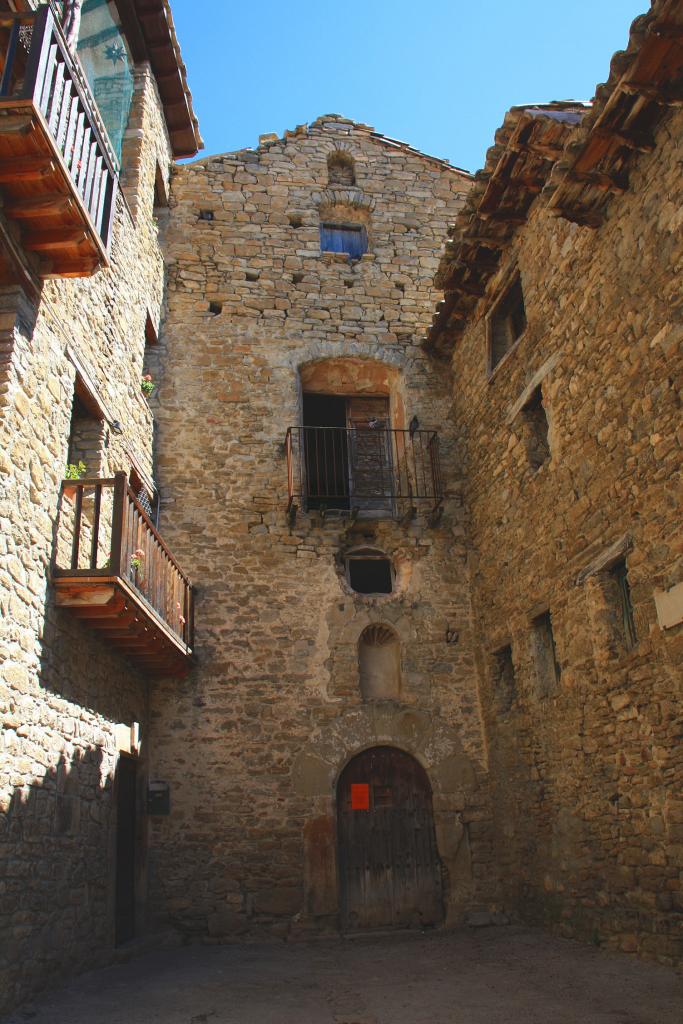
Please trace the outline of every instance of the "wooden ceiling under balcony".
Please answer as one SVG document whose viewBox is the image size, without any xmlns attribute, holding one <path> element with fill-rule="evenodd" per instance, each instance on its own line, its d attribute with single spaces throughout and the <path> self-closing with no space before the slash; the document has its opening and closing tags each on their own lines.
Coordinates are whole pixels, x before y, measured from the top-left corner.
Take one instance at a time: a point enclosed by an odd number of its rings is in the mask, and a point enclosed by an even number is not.
<svg viewBox="0 0 683 1024">
<path fill-rule="evenodd" d="M 5 249 L 20 258 L 23 251 L 33 255 L 32 268 L 39 277 L 77 277 L 90 275 L 108 262 L 108 247 L 118 180 L 114 157 L 98 117 L 88 86 L 70 55 L 62 33 L 47 5 L 34 14 L 0 15 L 2 82 L 0 86 L 0 187 Z"/>
</svg>

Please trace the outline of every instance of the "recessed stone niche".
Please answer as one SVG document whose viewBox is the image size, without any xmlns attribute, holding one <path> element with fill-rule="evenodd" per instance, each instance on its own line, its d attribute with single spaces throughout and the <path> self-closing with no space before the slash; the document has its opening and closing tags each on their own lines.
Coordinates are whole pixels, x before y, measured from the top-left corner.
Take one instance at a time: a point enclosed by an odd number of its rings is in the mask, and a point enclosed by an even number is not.
<svg viewBox="0 0 683 1024">
<path fill-rule="evenodd" d="M 360 636 L 358 644 L 359 685 L 363 701 L 377 700 L 398 699 L 400 695 L 401 682 L 400 661 L 400 643 L 397 635 L 392 628 L 384 624 L 374 624 L 367 627 Z"/>
</svg>

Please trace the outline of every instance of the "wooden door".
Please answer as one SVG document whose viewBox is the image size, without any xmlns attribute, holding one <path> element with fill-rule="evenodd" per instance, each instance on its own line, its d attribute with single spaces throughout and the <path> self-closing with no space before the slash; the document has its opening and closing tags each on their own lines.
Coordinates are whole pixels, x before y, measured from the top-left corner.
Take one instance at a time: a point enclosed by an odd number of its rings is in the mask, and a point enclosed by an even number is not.
<svg viewBox="0 0 683 1024">
<path fill-rule="evenodd" d="M 136 860 L 136 788 L 137 760 L 132 757 L 120 755 L 116 775 L 117 808 L 116 831 L 115 926 L 115 940 L 118 945 L 133 938 L 135 934 L 135 882 Z"/>
<path fill-rule="evenodd" d="M 441 866 L 437 851 L 433 817 L 431 788 L 425 771 L 412 757 L 394 748 L 377 747 L 360 754 L 347 765 L 338 783 L 338 854 L 342 927 L 348 929 L 421 926 L 440 922 L 443 917 Z"/>
<path fill-rule="evenodd" d="M 349 431 L 349 486 L 352 506 L 363 510 L 392 511 L 393 476 L 392 457 L 392 435 L 390 431 L 389 400 L 385 397 L 353 397 L 348 399 L 347 416 Z"/>
</svg>

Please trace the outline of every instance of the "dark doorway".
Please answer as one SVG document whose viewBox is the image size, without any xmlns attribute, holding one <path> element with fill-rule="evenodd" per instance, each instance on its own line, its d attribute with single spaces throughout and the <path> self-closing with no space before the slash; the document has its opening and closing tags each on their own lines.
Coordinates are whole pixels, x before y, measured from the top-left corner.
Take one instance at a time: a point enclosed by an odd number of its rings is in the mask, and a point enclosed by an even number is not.
<svg viewBox="0 0 683 1024">
<path fill-rule="evenodd" d="M 307 506 L 311 508 L 325 508 L 339 510 L 357 509 L 375 511 L 391 511 L 393 478 L 392 467 L 392 433 L 389 420 L 389 403 L 387 397 L 355 397 L 306 393 L 303 397 L 303 427 Z"/>
<path fill-rule="evenodd" d="M 309 508 L 319 508 L 323 506 L 336 509 L 349 509 L 349 477 L 346 408 L 346 398 L 332 395 L 304 394 L 303 399 L 303 417 L 307 486 L 307 503 Z"/>
<path fill-rule="evenodd" d="M 408 754 L 390 747 L 377 747 L 359 754 L 345 767 L 338 784 L 338 850 L 341 920 L 343 929 L 422 926 L 439 923 L 443 917 L 441 867 L 436 845 L 430 784 L 424 769 Z"/>
<path fill-rule="evenodd" d="M 131 756 L 120 755 L 117 768 L 116 779 L 117 804 L 116 843 L 115 923 L 115 940 L 117 945 L 132 939 L 135 934 L 135 882 L 136 860 L 136 788 L 137 760 Z"/>
</svg>

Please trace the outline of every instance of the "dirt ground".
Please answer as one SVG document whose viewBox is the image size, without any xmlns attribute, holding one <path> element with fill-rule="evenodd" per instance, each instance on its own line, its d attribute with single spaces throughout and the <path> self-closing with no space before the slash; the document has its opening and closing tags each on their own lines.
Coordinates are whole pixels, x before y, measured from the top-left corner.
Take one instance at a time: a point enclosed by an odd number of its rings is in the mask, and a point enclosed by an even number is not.
<svg viewBox="0 0 683 1024">
<path fill-rule="evenodd" d="M 87 973 L 62 989 L 51 992 L 7 1018 L 7 1024 L 177 1024 L 683 1024 L 683 978 L 672 970 L 548 936 L 543 932 L 512 926 L 442 933 L 372 936 L 287 945 L 191 946 L 160 950 L 123 964 Z"/>
</svg>

